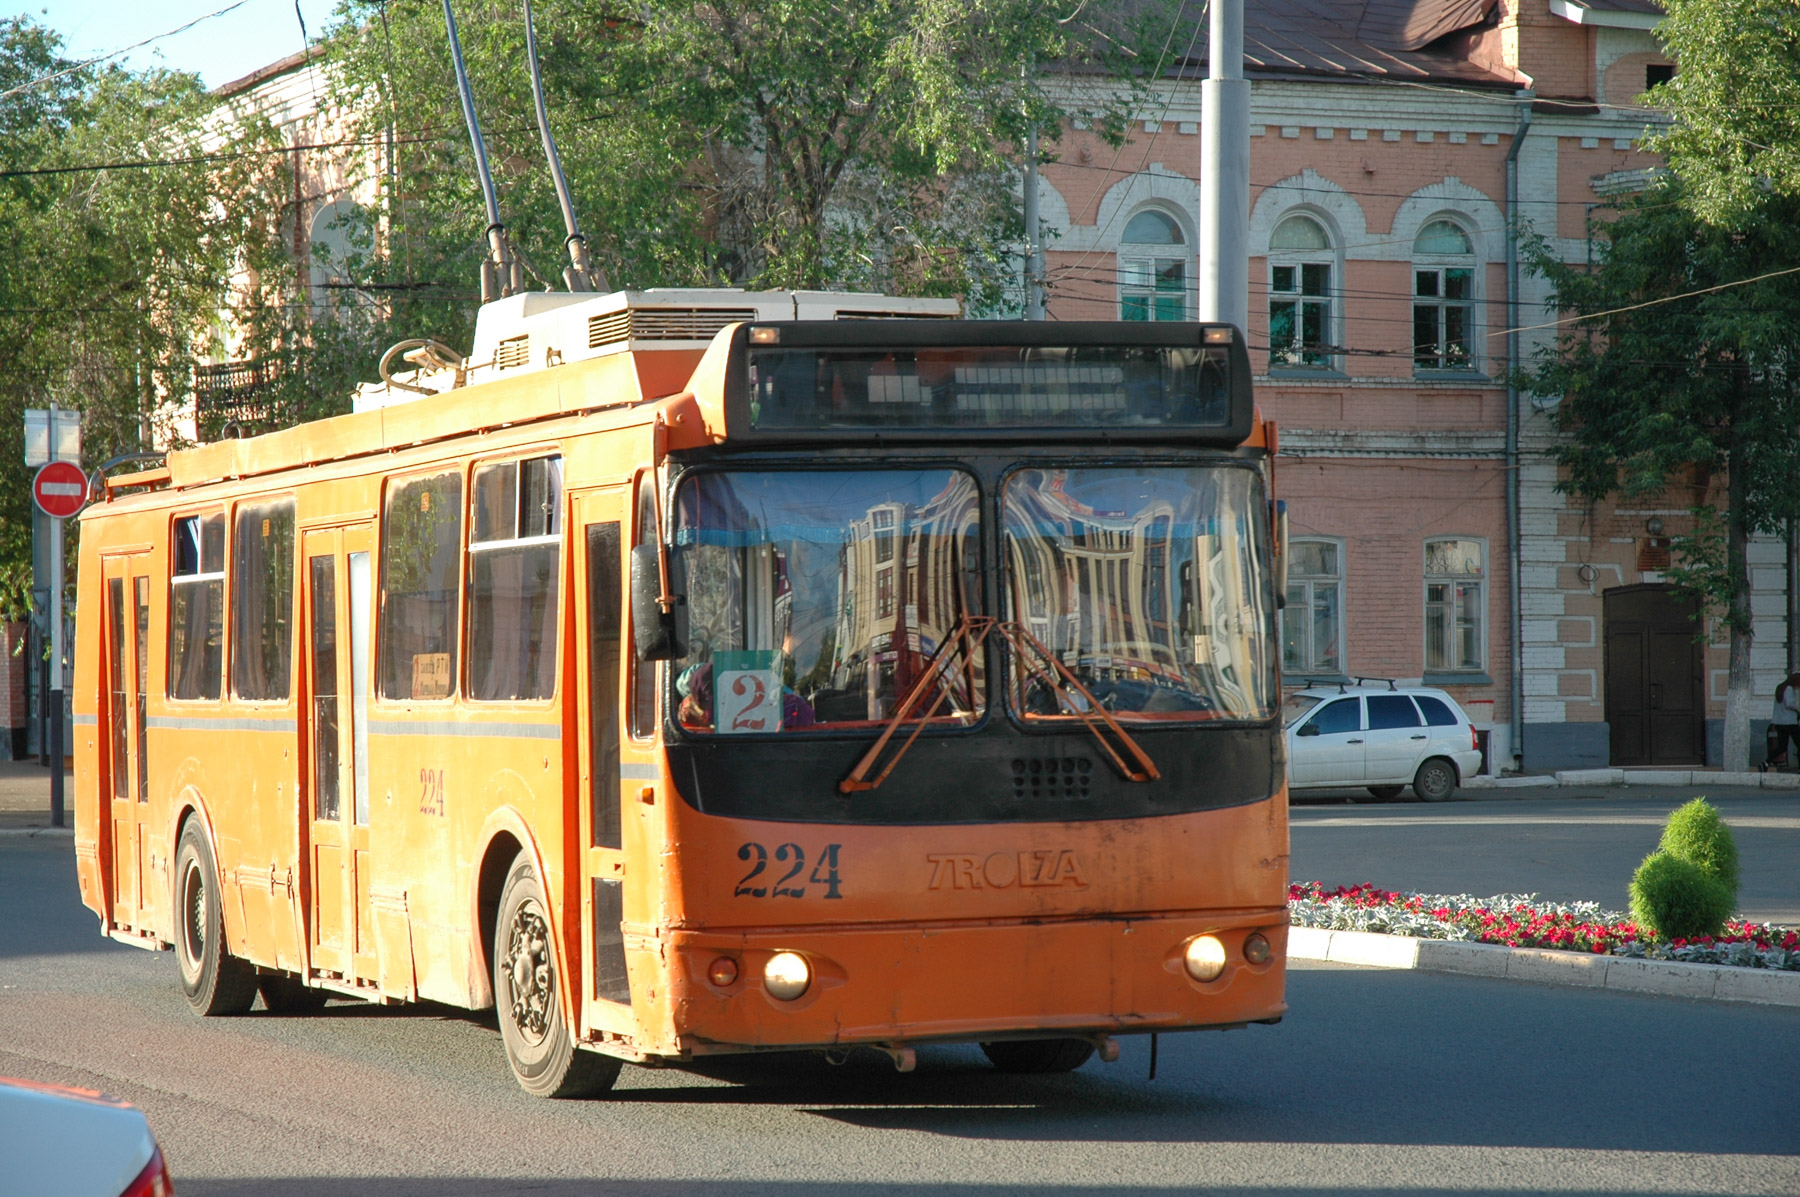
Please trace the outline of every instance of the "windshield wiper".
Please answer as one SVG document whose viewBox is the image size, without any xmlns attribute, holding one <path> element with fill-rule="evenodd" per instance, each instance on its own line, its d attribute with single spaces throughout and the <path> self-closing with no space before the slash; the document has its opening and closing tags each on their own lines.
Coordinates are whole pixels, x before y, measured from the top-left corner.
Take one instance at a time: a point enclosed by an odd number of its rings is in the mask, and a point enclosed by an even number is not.
<svg viewBox="0 0 1800 1197">
<path fill-rule="evenodd" d="M 995 617 L 963 615 L 931 658 L 922 674 L 898 705 L 877 740 L 837 787 L 845 795 L 878 787 L 887 778 L 949 695 L 949 687 L 938 684 L 956 658 L 961 657 L 964 693 L 973 699 L 973 663 L 976 652 L 992 632 L 998 631 L 1024 664 L 1032 656 L 1049 665 L 1054 674 L 1082 699 L 1078 704 L 1041 668 L 1028 666 L 1032 678 L 1046 684 L 1067 714 L 1082 720 L 1122 776 L 1137 783 L 1155 780 L 1161 776 L 1150 757 L 1082 683 L 1021 623 L 999 621 Z M 917 725 L 877 775 L 868 777 L 902 723 L 914 717 Z M 936 696 L 921 716 L 912 714 L 935 688 Z"/>
</svg>

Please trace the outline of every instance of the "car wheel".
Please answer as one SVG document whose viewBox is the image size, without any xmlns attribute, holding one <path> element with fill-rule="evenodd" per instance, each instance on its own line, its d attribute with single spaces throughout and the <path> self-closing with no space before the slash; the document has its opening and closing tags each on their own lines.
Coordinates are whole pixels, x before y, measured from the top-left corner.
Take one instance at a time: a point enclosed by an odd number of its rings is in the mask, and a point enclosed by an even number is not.
<svg viewBox="0 0 1800 1197">
<path fill-rule="evenodd" d="M 199 818 L 188 820 L 180 840 L 176 862 L 174 938 L 182 991 L 191 1008 L 203 1016 L 234 1015 L 248 1011 L 257 995 L 257 976 L 249 963 L 229 955 L 223 932 L 215 862 Z"/>
<path fill-rule="evenodd" d="M 493 986 L 499 1024 L 507 1059 L 520 1085 L 535 1096 L 559 1098 L 590 1096 L 610 1089 L 622 1068 L 621 1059 L 580 1049 L 561 1010 L 555 960 L 542 892 L 529 859 L 522 853 L 514 862 L 502 892 L 493 948 Z"/>
<path fill-rule="evenodd" d="M 1375 800 L 1386 802 L 1392 801 L 1399 796 L 1404 788 L 1403 785 L 1368 786 L 1368 791 Z"/>
<path fill-rule="evenodd" d="M 1010 1073 L 1048 1073 L 1069 1072 L 1078 1068 L 1090 1058 L 1094 1050 L 1093 1044 L 1086 1040 L 1065 1038 L 1036 1040 L 987 1042 L 980 1043 L 981 1050 L 999 1071 Z"/>
<path fill-rule="evenodd" d="M 278 1015 L 299 1015 L 317 1012 L 325 1006 L 328 996 L 325 990 L 307 986 L 300 978 L 282 974 L 271 974 L 258 977 L 257 986 L 267 1013 Z"/>
<path fill-rule="evenodd" d="M 1433 758 L 1420 766 L 1413 783 L 1414 794 L 1423 802 L 1439 802 L 1450 798 L 1456 790 L 1456 773 L 1450 763 L 1440 758 Z"/>
</svg>

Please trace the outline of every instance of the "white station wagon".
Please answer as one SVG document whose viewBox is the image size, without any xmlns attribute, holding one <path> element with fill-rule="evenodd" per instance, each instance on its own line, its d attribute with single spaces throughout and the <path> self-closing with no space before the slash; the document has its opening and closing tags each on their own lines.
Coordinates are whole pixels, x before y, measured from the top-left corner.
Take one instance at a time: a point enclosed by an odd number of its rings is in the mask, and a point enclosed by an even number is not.
<svg viewBox="0 0 1800 1197">
<path fill-rule="evenodd" d="M 1462 779 L 1479 769 L 1480 751 L 1472 721 L 1446 692 L 1430 688 L 1321 685 L 1296 691 L 1284 704 L 1290 790 L 1365 787 L 1375 799 L 1392 800 L 1409 783 L 1420 801 L 1434 802 L 1449 799 Z"/>
</svg>

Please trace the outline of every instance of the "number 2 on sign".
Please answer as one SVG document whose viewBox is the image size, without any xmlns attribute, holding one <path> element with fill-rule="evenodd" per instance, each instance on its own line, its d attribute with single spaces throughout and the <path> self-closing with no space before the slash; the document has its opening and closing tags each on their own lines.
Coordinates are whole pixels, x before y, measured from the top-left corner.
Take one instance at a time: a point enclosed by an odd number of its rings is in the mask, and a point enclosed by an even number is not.
<svg viewBox="0 0 1800 1197">
<path fill-rule="evenodd" d="M 720 724 L 718 730 L 728 734 L 776 732 L 782 730 L 781 684 L 779 674 L 772 670 L 723 670 L 718 675 Z"/>
</svg>

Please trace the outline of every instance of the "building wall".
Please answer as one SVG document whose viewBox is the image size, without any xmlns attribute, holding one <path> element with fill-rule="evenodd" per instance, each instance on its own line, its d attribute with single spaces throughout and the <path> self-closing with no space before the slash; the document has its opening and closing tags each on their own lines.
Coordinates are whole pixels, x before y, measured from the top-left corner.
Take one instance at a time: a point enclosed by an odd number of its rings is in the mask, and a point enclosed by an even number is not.
<svg viewBox="0 0 1800 1197">
<path fill-rule="evenodd" d="M 26 729 L 29 721 L 26 689 L 30 673 L 28 658 L 24 650 L 28 625 L 23 622 L 0 622 L 0 759 L 19 759 L 26 754 Z"/>
</svg>

